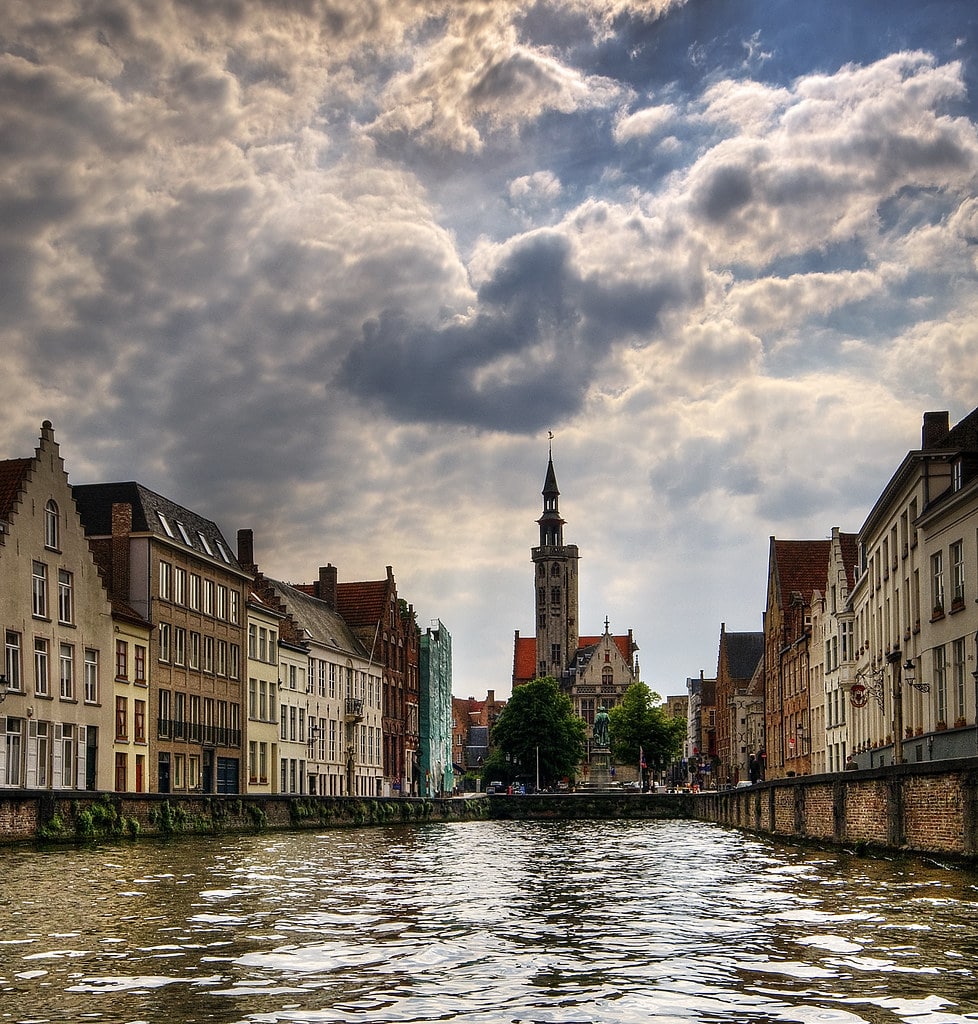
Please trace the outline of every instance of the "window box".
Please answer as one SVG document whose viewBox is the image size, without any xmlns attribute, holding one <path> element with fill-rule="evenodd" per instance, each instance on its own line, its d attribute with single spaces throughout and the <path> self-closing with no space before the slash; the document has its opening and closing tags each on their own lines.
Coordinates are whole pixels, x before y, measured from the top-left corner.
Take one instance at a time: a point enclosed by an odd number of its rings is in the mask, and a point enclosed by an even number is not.
<svg viewBox="0 0 978 1024">
<path fill-rule="evenodd" d="M 965 602 L 963 596 L 961 597 L 955 597 L 952 601 L 950 610 L 952 614 L 965 608 Z"/>
<path fill-rule="evenodd" d="M 941 720 L 936 723 L 935 730 L 938 731 L 947 731 L 947 724 L 945 720 Z"/>
<path fill-rule="evenodd" d="M 953 727 L 956 728 L 964 728 L 967 724 L 967 719 L 963 716 L 959 716 L 954 720 Z"/>
<path fill-rule="evenodd" d="M 938 605 L 933 608 L 931 622 L 944 618 L 944 607 L 940 605 Z"/>
</svg>

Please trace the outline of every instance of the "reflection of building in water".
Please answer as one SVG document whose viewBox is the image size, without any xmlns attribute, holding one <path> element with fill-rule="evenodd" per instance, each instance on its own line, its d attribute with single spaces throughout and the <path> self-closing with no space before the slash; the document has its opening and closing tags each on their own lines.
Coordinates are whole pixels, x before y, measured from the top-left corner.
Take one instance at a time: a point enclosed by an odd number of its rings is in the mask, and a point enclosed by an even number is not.
<svg viewBox="0 0 978 1024">
<path fill-rule="evenodd" d="M 576 713 L 592 726 L 598 708 L 616 705 L 627 688 L 640 677 L 636 656 L 638 648 L 630 629 L 624 635 L 612 635 L 607 617 L 602 635 L 583 636 L 579 634 L 578 603 L 578 546 L 564 543 L 563 530 L 564 522 L 559 511 L 559 495 L 551 452 L 543 490 L 543 514 L 537 521 L 539 528 L 539 545 L 530 550 L 534 571 L 536 635 L 528 637 L 515 636 L 513 682 L 514 687 L 539 677 L 553 676 L 571 697 Z"/>
</svg>

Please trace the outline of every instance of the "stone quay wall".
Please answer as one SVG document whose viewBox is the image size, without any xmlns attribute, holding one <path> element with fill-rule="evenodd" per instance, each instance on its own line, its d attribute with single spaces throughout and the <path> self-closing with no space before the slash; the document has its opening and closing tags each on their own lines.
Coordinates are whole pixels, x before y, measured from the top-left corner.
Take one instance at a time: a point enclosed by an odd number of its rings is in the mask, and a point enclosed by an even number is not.
<svg viewBox="0 0 978 1024">
<path fill-rule="evenodd" d="M 693 812 L 696 818 L 767 834 L 841 846 L 909 852 L 978 860 L 978 758 L 896 765 L 832 775 L 802 776 L 758 784 L 750 788 L 696 795 Z"/>
<path fill-rule="evenodd" d="M 384 800 L 379 798 L 247 795 L 243 796 L 189 796 L 52 791 L 0 791 L 0 843 L 97 841 L 106 839 L 274 831 L 436 821 L 471 820 L 488 817 L 487 800 L 432 800 L 401 798 Z"/>
</svg>

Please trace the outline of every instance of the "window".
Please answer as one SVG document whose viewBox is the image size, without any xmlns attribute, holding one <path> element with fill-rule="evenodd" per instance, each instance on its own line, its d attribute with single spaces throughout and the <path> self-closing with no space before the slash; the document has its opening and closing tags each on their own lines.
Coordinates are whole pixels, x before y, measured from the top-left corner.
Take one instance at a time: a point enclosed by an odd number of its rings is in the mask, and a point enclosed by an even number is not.
<svg viewBox="0 0 978 1024">
<path fill-rule="evenodd" d="M 194 670 L 199 670 L 200 666 L 200 643 L 201 637 L 199 632 L 191 631 L 189 635 L 188 666 Z"/>
<path fill-rule="evenodd" d="M 175 665 L 184 665 L 186 661 L 186 629 L 178 626 L 173 628 L 173 661 Z"/>
<path fill-rule="evenodd" d="M 59 550 L 59 512 L 58 507 L 55 501 L 52 499 L 45 504 L 45 547 L 54 550 Z"/>
<path fill-rule="evenodd" d="M 23 725 L 23 720 L 7 716 L 6 721 L 6 727 L 4 752 L 6 772 L 6 785 L 11 786 L 20 786 L 22 782 L 22 767 L 23 745 L 22 737 Z"/>
<path fill-rule="evenodd" d="M 171 600 L 172 590 L 172 578 L 173 566 L 168 562 L 164 561 L 160 561 L 159 566 L 159 589 L 158 591 L 160 599 L 168 601 Z"/>
<path fill-rule="evenodd" d="M 228 619 L 228 588 L 223 585 L 217 584 L 217 604 L 216 617 L 224 622 Z"/>
<path fill-rule="evenodd" d="M 197 789 L 199 786 L 200 770 L 200 755 L 190 755 L 188 758 L 188 768 L 187 783 L 188 789 Z"/>
<path fill-rule="evenodd" d="M 135 681 L 141 683 L 146 683 L 146 647 L 138 644 L 134 646 L 134 671 Z"/>
<path fill-rule="evenodd" d="M 86 703 L 93 704 L 97 703 L 99 699 L 99 654 L 96 649 L 86 648 L 84 652 L 84 699 Z"/>
<path fill-rule="evenodd" d="M 214 673 L 214 637 L 205 635 L 202 639 L 203 643 L 202 660 L 202 670 L 207 673 Z"/>
<path fill-rule="evenodd" d="M 229 619 L 232 624 L 238 624 L 240 621 L 240 592 L 233 590 L 230 593 Z"/>
<path fill-rule="evenodd" d="M 944 610 L 944 585 L 943 562 L 943 552 L 939 551 L 932 556 L 931 561 L 932 591 L 933 614 L 942 614 Z"/>
<path fill-rule="evenodd" d="M 146 743 L 146 725 L 145 721 L 146 713 L 146 701 L 137 699 L 134 702 L 134 738 L 137 743 Z"/>
<path fill-rule="evenodd" d="M 185 784 L 185 771 L 186 755 L 182 754 L 175 754 L 173 758 L 173 785 L 175 789 L 183 789 Z"/>
<path fill-rule="evenodd" d="M 186 605 L 187 587 L 187 574 L 186 570 L 180 567 L 175 567 L 173 577 L 173 599 L 176 604 L 182 605 Z"/>
<path fill-rule="evenodd" d="M 41 638 L 34 638 L 34 661 L 35 695 L 45 697 L 50 696 L 49 667 L 49 640 Z"/>
<path fill-rule="evenodd" d="M 966 658 L 965 641 L 962 637 L 952 642 L 952 666 L 954 693 L 954 713 L 956 722 L 961 722 L 965 718 L 966 696 Z"/>
<path fill-rule="evenodd" d="M 228 672 L 228 643 L 224 640 L 217 640 L 217 655 L 216 674 L 220 676 L 227 676 Z"/>
<path fill-rule="evenodd" d="M 214 581 L 207 579 L 203 579 L 203 613 L 212 616 L 214 608 Z"/>
<path fill-rule="evenodd" d="M 933 649 L 933 664 L 936 699 L 936 710 L 938 722 L 943 723 L 946 727 L 948 714 L 947 693 L 946 662 L 946 652 L 944 646 L 938 646 Z"/>
<path fill-rule="evenodd" d="M 189 576 L 188 606 L 193 610 L 200 611 L 201 595 L 201 578 L 198 574 L 192 573 Z"/>
<path fill-rule="evenodd" d="M 75 774 L 76 770 L 76 754 L 75 729 L 74 725 L 64 724 L 62 728 L 62 757 L 61 772 L 62 776 L 61 783 L 64 788 L 76 788 Z"/>
<path fill-rule="evenodd" d="M 40 720 L 36 725 L 36 787 L 40 789 L 48 788 L 50 784 L 50 738 L 49 723 Z"/>
<path fill-rule="evenodd" d="M 282 705 L 280 709 L 280 740 L 288 740 L 288 709 L 286 705 Z"/>
<path fill-rule="evenodd" d="M 159 692 L 159 705 L 158 736 L 163 737 L 169 737 L 171 732 L 171 691 L 162 688 Z"/>
<path fill-rule="evenodd" d="M 961 489 L 963 482 L 963 462 L 959 457 L 952 465 L 952 490 L 956 492 Z"/>
<path fill-rule="evenodd" d="M 207 554 L 213 557 L 213 551 L 209 542 L 205 535 L 201 532 L 198 532 L 198 536 L 200 540 L 201 544 L 203 548 Z"/>
<path fill-rule="evenodd" d="M 21 691 L 22 667 L 21 634 L 15 631 L 7 630 L 5 634 L 5 672 L 9 689 L 15 691 Z"/>
<path fill-rule="evenodd" d="M 950 545 L 950 559 L 952 574 L 952 603 L 963 603 L 965 596 L 964 559 L 963 541 L 958 541 Z"/>
<path fill-rule="evenodd" d="M 116 752 L 115 756 L 114 765 L 115 769 L 114 776 L 115 780 L 114 785 L 115 791 L 124 793 L 127 789 L 127 753 Z"/>
<path fill-rule="evenodd" d="M 258 649 L 257 644 L 258 628 L 256 624 L 250 623 L 248 629 L 248 655 L 250 659 L 256 659 L 258 656 L 257 651 Z"/>
<path fill-rule="evenodd" d="M 73 614 L 73 574 L 66 570 L 59 570 L 59 622 L 69 624 L 74 623 Z"/>
<path fill-rule="evenodd" d="M 171 628 L 169 623 L 161 623 L 159 626 L 159 660 L 162 662 L 169 662 L 171 658 Z"/>
<path fill-rule="evenodd" d="M 116 640 L 116 679 L 121 680 L 128 680 L 128 643 L 124 640 Z"/>
<path fill-rule="evenodd" d="M 190 547 L 193 547 L 189 534 L 184 525 L 181 521 L 177 520 L 176 524 L 181 537 L 185 544 Z"/>
<path fill-rule="evenodd" d="M 257 706 L 258 708 L 257 698 L 258 688 L 257 679 L 249 676 L 248 689 L 248 717 L 253 720 L 257 718 Z"/>
<path fill-rule="evenodd" d="M 71 644 L 61 644 L 59 657 L 60 667 L 60 697 L 65 700 L 74 700 L 74 650 Z"/>
<path fill-rule="evenodd" d="M 175 535 L 171 526 L 168 520 L 162 512 L 158 512 L 157 514 L 164 531 L 168 537 L 175 539 Z"/>
<path fill-rule="evenodd" d="M 47 594 L 47 565 L 39 561 L 33 561 L 32 576 L 32 613 L 34 617 L 47 618 L 48 601 Z"/>
<path fill-rule="evenodd" d="M 125 696 L 116 697 L 115 708 L 115 737 L 117 741 L 124 741 L 128 739 L 128 700 Z"/>
<path fill-rule="evenodd" d="M 240 646 L 232 642 L 229 646 L 229 653 L 228 674 L 230 679 L 239 679 L 240 663 Z"/>
</svg>

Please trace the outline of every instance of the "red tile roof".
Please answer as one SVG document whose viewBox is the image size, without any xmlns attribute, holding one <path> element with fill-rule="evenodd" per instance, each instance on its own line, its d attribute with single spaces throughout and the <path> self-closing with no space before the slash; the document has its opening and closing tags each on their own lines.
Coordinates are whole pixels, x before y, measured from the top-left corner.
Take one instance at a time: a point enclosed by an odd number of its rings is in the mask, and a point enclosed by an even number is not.
<svg viewBox="0 0 978 1024">
<path fill-rule="evenodd" d="M 785 541 L 772 538 L 774 563 L 773 568 L 777 575 L 780 607 L 786 608 L 791 604 L 792 594 L 800 593 L 805 605 L 810 604 L 813 590 L 824 591 L 826 586 L 830 541 Z"/>
<path fill-rule="evenodd" d="M 337 610 L 346 622 L 353 627 L 370 625 L 374 626 L 379 622 L 386 622 L 389 602 L 388 587 L 389 581 L 385 579 L 376 581 L 337 583 Z"/>
</svg>

